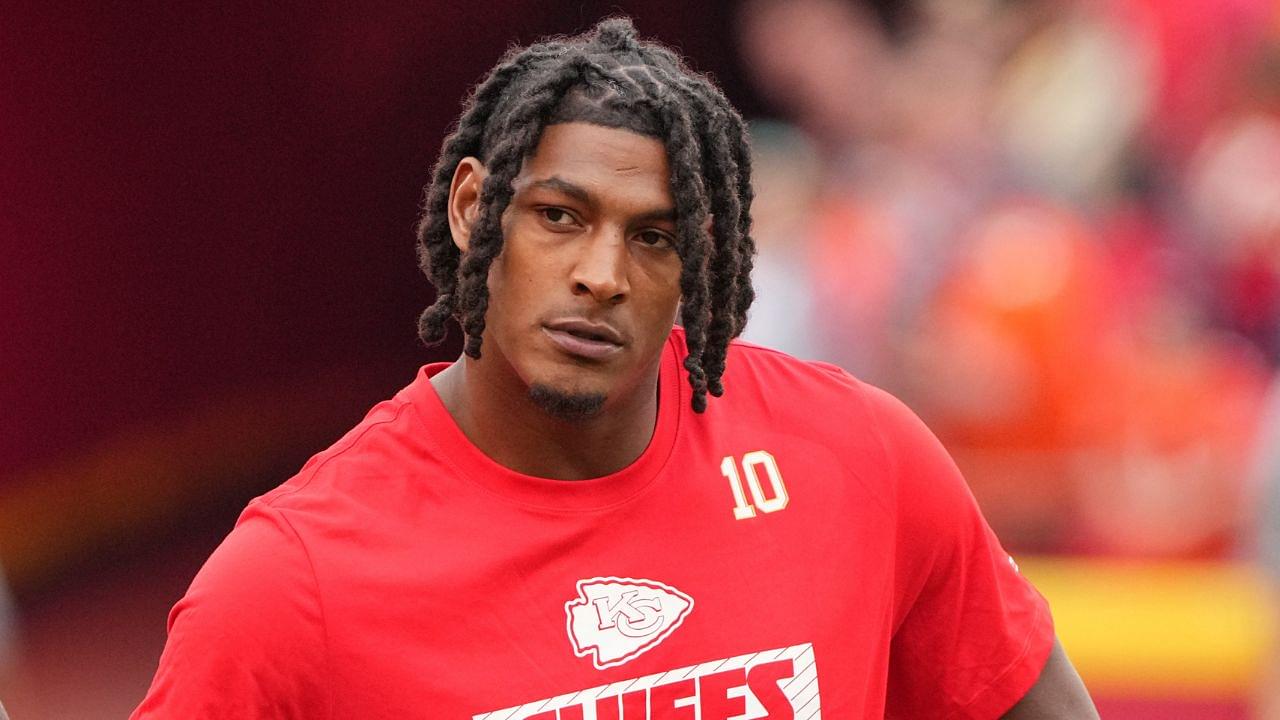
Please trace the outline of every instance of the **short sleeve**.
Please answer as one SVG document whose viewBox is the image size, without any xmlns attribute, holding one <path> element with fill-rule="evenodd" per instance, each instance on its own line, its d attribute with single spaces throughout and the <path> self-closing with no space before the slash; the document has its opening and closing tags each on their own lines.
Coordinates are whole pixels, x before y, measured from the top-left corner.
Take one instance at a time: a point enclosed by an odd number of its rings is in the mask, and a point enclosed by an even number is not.
<svg viewBox="0 0 1280 720">
<path fill-rule="evenodd" d="M 324 621 L 314 574 L 302 543 L 280 511 L 257 500 L 246 509 L 234 529 L 210 557 L 169 615 L 167 640 L 151 687 L 132 720 L 288 718 L 325 718 L 329 715 Z"/>
<path fill-rule="evenodd" d="M 1052 648 L 1054 633 L 1047 602 L 1020 573 L 987 524 L 961 474 L 938 440 L 910 410 L 886 393 L 871 390 L 890 467 L 896 467 L 897 547 L 895 558 L 895 604 L 886 707 L 886 718 L 997 718 L 1017 703 L 1036 682 Z"/>
</svg>

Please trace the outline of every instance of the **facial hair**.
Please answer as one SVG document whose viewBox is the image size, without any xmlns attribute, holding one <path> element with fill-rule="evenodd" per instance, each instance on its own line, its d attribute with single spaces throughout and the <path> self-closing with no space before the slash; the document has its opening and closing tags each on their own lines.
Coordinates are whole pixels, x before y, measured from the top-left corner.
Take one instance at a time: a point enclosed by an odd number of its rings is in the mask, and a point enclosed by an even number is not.
<svg viewBox="0 0 1280 720">
<path fill-rule="evenodd" d="M 529 396 L 532 401 L 551 416 L 566 422 L 582 422 L 598 415 L 603 407 L 606 397 L 604 393 L 578 393 L 568 392 L 543 384 L 532 384 L 529 389 Z"/>
</svg>

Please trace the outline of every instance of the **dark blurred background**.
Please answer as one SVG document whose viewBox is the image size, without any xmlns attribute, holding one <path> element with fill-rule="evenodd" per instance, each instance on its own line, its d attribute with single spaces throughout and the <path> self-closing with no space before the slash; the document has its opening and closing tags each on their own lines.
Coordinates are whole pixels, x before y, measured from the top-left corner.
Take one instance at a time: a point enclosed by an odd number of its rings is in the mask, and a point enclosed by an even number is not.
<svg viewBox="0 0 1280 720">
<path fill-rule="evenodd" d="M 754 0 L 747 2 L 473 2 L 307 6 L 17 4 L 0 19 L 0 645 L 0 697 L 15 719 L 124 717 L 143 696 L 164 642 L 164 615 L 249 499 L 277 485 L 429 361 L 455 357 L 458 343 L 427 350 L 416 340 L 415 318 L 433 295 L 415 265 L 413 230 L 423 185 L 463 98 L 508 45 L 579 30 L 620 11 L 714 76 L 752 124 L 758 186 L 759 296 L 747 337 L 842 366 L 908 400 L 951 448 L 997 531 L 1054 605 L 1060 633 L 1108 718 L 1279 718 L 1273 572 L 1280 568 L 1280 397 L 1271 389 L 1280 351 L 1280 10 L 1275 0 Z"/>
</svg>

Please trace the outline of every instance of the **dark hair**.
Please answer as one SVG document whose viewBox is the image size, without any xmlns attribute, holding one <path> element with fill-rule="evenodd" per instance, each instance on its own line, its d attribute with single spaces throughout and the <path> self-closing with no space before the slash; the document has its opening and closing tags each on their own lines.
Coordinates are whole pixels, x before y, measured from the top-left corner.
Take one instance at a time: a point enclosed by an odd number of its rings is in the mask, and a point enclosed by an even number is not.
<svg viewBox="0 0 1280 720">
<path fill-rule="evenodd" d="M 419 318 L 419 335 L 429 345 L 443 341 L 448 318 L 457 318 L 467 337 L 464 353 L 479 359 L 488 301 L 488 267 L 504 247 L 500 219 L 513 194 L 512 183 L 524 159 L 535 151 L 545 125 L 577 120 L 658 136 L 667 148 L 676 213 L 677 244 L 681 259 L 681 317 L 689 353 L 685 362 L 695 411 L 706 410 L 706 393 L 720 396 L 728 342 L 742 331 L 754 293 L 749 280 L 754 250 L 749 209 L 753 197 L 748 144 L 743 120 L 712 81 L 690 70 L 673 51 L 655 42 L 639 41 L 630 19 L 612 17 L 581 36 L 549 39 L 523 48 L 512 48 L 470 95 L 455 129 L 445 140 L 426 193 L 418 230 L 420 266 L 437 289 L 437 299 Z M 447 216 L 449 189 L 456 165 L 466 156 L 478 156 L 489 170 L 480 194 L 481 210 L 473 225 L 467 253 L 461 254 L 453 243 Z M 713 219 L 709 232 L 705 227 L 709 212 Z"/>
</svg>

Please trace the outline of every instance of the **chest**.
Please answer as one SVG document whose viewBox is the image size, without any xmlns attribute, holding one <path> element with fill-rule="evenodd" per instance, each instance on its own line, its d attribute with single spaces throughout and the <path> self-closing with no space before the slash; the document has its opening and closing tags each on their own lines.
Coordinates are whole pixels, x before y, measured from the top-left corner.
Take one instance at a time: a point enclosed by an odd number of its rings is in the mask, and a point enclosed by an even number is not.
<svg viewBox="0 0 1280 720">
<path fill-rule="evenodd" d="M 771 452 L 766 448 L 737 448 L 671 468 L 633 498 L 612 508 L 569 514 L 517 510 L 492 497 L 460 490 L 413 522 L 375 532 L 363 557 L 331 575 L 326 592 L 333 653 L 350 714 L 363 716 L 572 719 L 819 717 L 819 709 L 858 705 L 880 689 L 891 631 L 893 554 L 890 512 L 862 479 L 822 453 Z"/>
</svg>

